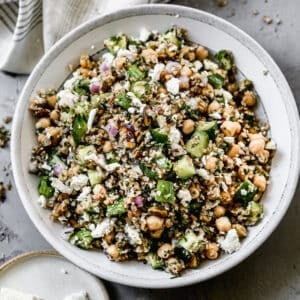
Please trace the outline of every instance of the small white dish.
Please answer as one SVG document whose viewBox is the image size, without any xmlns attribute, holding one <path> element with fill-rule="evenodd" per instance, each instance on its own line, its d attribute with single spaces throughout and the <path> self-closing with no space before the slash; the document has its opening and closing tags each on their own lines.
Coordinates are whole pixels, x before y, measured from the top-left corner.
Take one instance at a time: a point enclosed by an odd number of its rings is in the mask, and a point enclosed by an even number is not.
<svg viewBox="0 0 300 300">
<path fill-rule="evenodd" d="M 32 252 L 17 256 L 0 267 L 0 288 L 6 287 L 41 297 L 45 300 L 61 300 L 68 295 L 82 291 L 87 291 L 90 300 L 110 300 L 104 286 L 99 279 L 88 273 L 82 270 L 55 252 L 42 251 L 40 252 Z"/>
<path fill-rule="evenodd" d="M 298 180 L 300 164 L 299 117 L 293 96 L 285 78 L 275 63 L 262 47 L 244 32 L 224 20 L 210 14 L 195 9 L 171 5 L 148 5 L 134 7 L 103 16 L 84 24 L 62 38 L 43 58 L 32 73 L 19 99 L 14 118 L 11 148 L 12 167 L 17 188 L 25 208 L 36 227 L 55 249 L 79 266 L 105 279 L 132 286 L 152 288 L 166 288 L 177 287 L 203 281 L 220 274 L 238 264 L 256 250 L 270 235 L 282 219 L 292 199 Z M 233 51 L 236 63 L 241 73 L 252 80 L 260 97 L 260 104 L 257 111 L 261 120 L 270 122 L 272 138 L 276 141 L 278 149 L 272 164 L 271 183 L 264 197 L 265 217 L 257 226 L 251 228 L 249 236 L 245 239 L 240 250 L 231 255 L 224 255 L 218 260 L 205 263 L 197 269 L 191 270 L 172 280 L 170 274 L 154 270 L 149 266 L 134 261 L 123 263 L 110 262 L 100 251 L 85 251 L 73 246 L 61 238 L 62 227 L 49 219 L 49 212 L 39 207 L 37 189 L 38 177 L 28 174 L 28 163 L 32 147 L 35 143 L 34 122 L 28 110 L 29 100 L 40 88 L 59 87 L 69 75 L 68 64 L 76 65 L 79 57 L 82 53 L 94 54 L 103 48 L 103 40 L 119 32 L 123 32 L 138 37 L 142 27 L 152 30 L 164 31 L 174 24 L 187 29 L 191 41 L 204 45 L 214 51 L 228 49 Z"/>
</svg>

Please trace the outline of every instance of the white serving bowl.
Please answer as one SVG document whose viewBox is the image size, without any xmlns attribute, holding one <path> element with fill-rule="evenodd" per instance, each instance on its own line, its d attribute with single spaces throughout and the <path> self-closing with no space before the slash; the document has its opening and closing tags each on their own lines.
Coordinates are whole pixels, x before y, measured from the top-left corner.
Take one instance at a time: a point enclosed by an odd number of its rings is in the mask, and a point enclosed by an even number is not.
<svg viewBox="0 0 300 300">
<path fill-rule="evenodd" d="M 86 270 L 108 280 L 137 287 L 158 288 L 178 287 L 202 281 L 213 277 L 235 266 L 251 254 L 269 237 L 284 215 L 292 199 L 298 181 L 300 161 L 299 134 L 299 117 L 293 96 L 284 76 L 270 56 L 249 36 L 233 25 L 213 15 L 197 10 L 180 6 L 166 5 L 149 5 L 130 8 L 100 17 L 77 28 L 63 38 L 46 54 L 33 71 L 24 88 L 17 105 L 14 120 L 12 135 L 12 166 L 16 184 L 20 197 L 27 212 L 36 227 L 54 248 L 71 261 Z M 205 263 L 197 269 L 186 271 L 183 276 L 171 280 L 168 273 L 152 270 L 150 266 L 135 262 L 118 263 L 109 261 L 104 254 L 94 251 L 85 251 L 73 246 L 61 238 L 62 225 L 54 224 L 49 218 L 49 211 L 40 208 L 37 202 L 38 196 L 37 190 L 38 178 L 28 173 L 28 163 L 32 147 L 36 142 L 34 131 L 34 121 L 28 109 L 30 99 L 40 88 L 59 87 L 69 74 L 68 64 L 77 65 L 79 56 L 83 53 L 93 54 L 103 48 L 103 39 L 120 32 L 138 36 L 142 27 L 152 30 L 164 31 L 174 24 L 187 29 L 191 41 L 202 44 L 215 51 L 222 49 L 229 49 L 233 51 L 238 68 L 244 75 L 252 80 L 261 99 L 258 111 L 260 118 L 270 123 L 272 138 L 276 141 L 278 149 L 272 164 L 271 183 L 264 197 L 265 215 L 262 221 L 250 230 L 249 236 L 243 241 L 241 249 L 232 255 L 222 255 L 220 259 Z M 268 75 L 264 75 L 265 70 L 269 71 Z"/>
</svg>

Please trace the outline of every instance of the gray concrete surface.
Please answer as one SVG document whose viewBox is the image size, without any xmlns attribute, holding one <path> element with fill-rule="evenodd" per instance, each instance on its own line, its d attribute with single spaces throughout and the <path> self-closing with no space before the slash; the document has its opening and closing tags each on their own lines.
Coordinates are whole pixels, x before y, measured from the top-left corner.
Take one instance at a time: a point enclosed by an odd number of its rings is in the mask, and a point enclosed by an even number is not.
<svg viewBox="0 0 300 300">
<path fill-rule="evenodd" d="M 300 299 L 300 195 L 299 185 L 294 200 L 287 214 L 279 227 L 258 251 L 234 269 L 212 280 L 193 286 L 170 290 L 155 290 L 137 289 L 116 284 L 105 282 L 112 299 L 137 299 L 141 300 L 156 299 L 172 299 L 229 300 L 233 299 L 250 300 L 270 299 L 275 300 Z M 176 4 L 191 6 L 213 13 L 226 19 L 235 24 L 247 32 L 266 48 L 281 68 L 292 88 L 299 108 L 300 104 L 300 21 L 299 14 L 300 4 L 299 0 L 229 0 L 228 6 L 221 8 L 217 6 L 213 0 L 174 0 Z M 44 240 L 34 227 L 23 209 L 14 186 L 12 191 L 8 192 L 8 198 L 4 203 L 0 203 L 0 263 L 18 254 L 32 250 L 51 249 L 50 245 Z M 12 114 L 21 88 L 26 80 L 26 76 L 16 76 L 0 73 L 0 124 L 3 117 Z M 8 166 L 10 161 L 9 154 L 9 149 L 0 149 L 0 181 L 8 182 L 11 178 L 11 174 L 6 175 L 2 170 L 3 166 Z M 262 21 L 263 14 L 273 17 L 273 24 L 267 25 Z M 259 11 L 258 15 L 254 16 L 253 11 Z M 3 238 L 8 235 L 9 239 Z M 280 19 L 282 23 L 278 25 Z"/>
</svg>

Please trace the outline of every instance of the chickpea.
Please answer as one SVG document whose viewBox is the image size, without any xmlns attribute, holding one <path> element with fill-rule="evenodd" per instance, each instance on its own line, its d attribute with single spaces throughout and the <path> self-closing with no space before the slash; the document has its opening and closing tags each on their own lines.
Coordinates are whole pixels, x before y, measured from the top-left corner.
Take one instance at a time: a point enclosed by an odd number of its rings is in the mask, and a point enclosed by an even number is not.
<svg viewBox="0 0 300 300">
<path fill-rule="evenodd" d="M 176 56 L 176 50 L 170 47 L 171 48 L 166 48 L 165 51 L 168 57 L 172 58 Z"/>
<path fill-rule="evenodd" d="M 242 226 L 244 225 L 238 224 L 233 224 L 232 228 L 234 228 L 235 229 L 237 233 L 240 238 L 243 238 L 247 236 L 247 231 L 246 227 Z"/>
<path fill-rule="evenodd" d="M 182 269 L 182 266 L 178 259 L 177 259 L 174 257 L 170 257 L 167 261 L 167 270 L 171 273 L 176 275 L 180 273 Z"/>
<path fill-rule="evenodd" d="M 36 129 L 42 129 L 42 128 L 44 129 L 50 126 L 51 124 L 51 122 L 49 118 L 42 118 L 38 120 L 35 125 Z"/>
<path fill-rule="evenodd" d="M 234 158 L 239 156 L 241 152 L 241 149 L 239 145 L 237 144 L 232 144 L 232 145 L 228 152 L 227 151 L 227 155 L 231 158 Z"/>
<path fill-rule="evenodd" d="M 260 139 L 265 140 L 264 136 L 260 133 L 255 133 L 253 134 L 249 134 L 249 137 L 250 141 L 258 140 Z"/>
<path fill-rule="evenodd" d="M 107 247 L 109 248 L 106 249 L 106 253 L 109 255 L 112 260 L 116 260 L 118 259 L 120 255 L 118 247 L 114 244 Z"/>
<path fill-rule="evenodd" d="M 83 68 L 78 69 L 80 70 L 80 74 L 81 74 L 83 78 L 88 78 L 89 74 L 88 76 L 89 72 L 89 69 Z"/>
<path fill-rule="evenodd" d="M 107 194 L 106 189 L 104 186 L 105 185 L 97 184 L 96 184 L 93 189 L 93 199 L 96 200 L 103 200 L 107 198 Z"/>
<path fill-rule="evenodd" d="M 218 254 L 219 248 L 217 244 L 215 243 L 208 243 L 206 247 L 206 249 L 205 254 L 208 259 L 213 260 L 218 258 Z"/>
<path fill-rule="evenodd" d="M 172 253 L 173 252 L 173 248 L 171 244 L 167 243 L 164 244 L 158 248 L 157 253 L 158 256 L 163 259 L 167 259 Z"/>
<path fill-rule="evenodd" d="M 185 120 L 184 120 L 182 129 L 183 133 L 187 135 L 192 133 L 194 131 L 195 127 L 195 122 L 193 120 L 189 119 Z"/>
<path fill-rule="evenodd" d="M 134 149 L 136 145 L 135 142 L 130 142 L 126 141 L 124 144 L 125 148 L 130 149 Z"/>
<path fill-rule="evenodd" d="M 214 96 L 214 90 L 212 86 L 213 85 L 207 84 L 202 90 L 202 95 L 206 97 L 213 98 Z"/>
<path fill-rule="evenodd" d="M 258 154 L 258 159 L 260 163 L 264 164 L 268 162 L 270 154 L 268 150 L 263 150 L 262 152 Z"/>
<path fill-rule="evenodd" d="M 249 177 L 252 176 L 252 172 L 251 168 L 247 165 L 246 164 L 242 164 L 239 168 L 238 171 L 238 175 L 241 180 L 244 180 Z"/>
<path fill-rule="evenodd" d="M 54 108 L 57 102 L 57 96 L 55 95 L 50 95 L 46 97 L 48 105 L 48 106 L 52 108 Z"/>
<path fill-rule="evenodd" d="M 146 220 L 148 227 L 150 231 L 154 231 L 161 230 L 163 227 L 164 223 L 164 219 L 156 216 L 148 216 Z"/>
<path fill-rule="evenodd" d="M 162 230 L 151 231 L 150 234 L 152 238 L 156 238 L 156 239 L 161 237 L 162 233 L 163 233 L 164 229 L 160 229 Z"/>
<path fill-rule="evenodd" d="M 183 66 L 181 70 L 180 69 L 180 74 L 181 76 L 185 76 L 190 77 L 192 74 L 192 72 L 190 68 L 186 66 Z"/>
<path fill-rule="evenodd" d="M 159 217 L 166 218 L 168 215 L 168 211 L 161 207 L 155 206 L 153 206 L 149 208 L 148 211 L 149 214 L 158 216 Z"/>
<path fill-rule="evenodd" d="M 189 60 L 190 61 L 194 61 L 196 57 L 195 53 L 192 48 L 185 46 L 187 47 L 183 47 L 180 51 L 180 58 L 185 58 Z"/>
<path fill-rule="evenodd" d="M 173 221 L 169 218 L 165 220 L 165 227 L 167 228 L 171 228 L 173 225 Z"/>
<path fill-rule="evenodd" d="M 211 113 L 209 114 L 216 112 L 218 112 L 221 107 L 221 106 L 218 101 L 214 101 L 210 103 L 208 107 L 208 113 Z"/>
<path fill-rule="evenodd" d="M 265 176 L 257 174 L 256 174 L 253 179 L 254 186 L 255 184 L 259 190 L 259 191 L 264 192 L 266 189 L 267 182 Z"/>
<path fill-rule="evenodd" d="M 113 240 L 115 236 L 115 234 L 112 230 L 112 232 L 110 232 L 104 235 L 103 239 L 109 244 L 111 244 L 111 243 Z"/>
<path fill-rule="evenodd" d="M 226 86 L 226 87 L 229 92 L 233 94 L 236 90 L 237 92 L 238 87 L 236 83 L 231 83 Z"/>
<path fill-rule="evenodd" d="M 54 110 L 52 111 L 51 111 L 50 115 L 50 119 L 54 121 L 55 121 L 59 120 L 60 114 L 58 110 Z"/>
<path fill-rule="evenodd" d="M 190 84 L 189 83 L 189 78 L 187 77 L 182 77 L 179 83 L 179 88 L 183 90 L 189 89 Z"/>
<path fill-rule="evenodd" d="M 196 55 L 197 59 L 202 60 L 202 61 L 208 57 L 208 50 L 202 46 L 198 46 L 200 47 L 197 47 L 196 51 Z"/>
<path fill-rule="evenodd" d="M 230 136 L 232 137 L 240 133 L 241 129 L 241 125 L 237 122 L 230 121 L 226 121 L 221 125 L 221 129 L 225 136 Z"/>
<path fill-rule="evenodd" d="M 223 205 L 227 205 L 231 203 L 232 201 L 232 195 L 228 192 L 223 191 L 222 193 L 221 191 L 221 202 Z"/>
<path fill-rule="evenodd" d="M 205 164 L 205 168 L 210 171 L 213 172 L 215 171 L 217 167 L 217 163 L 218 159 L 217 158 L 212 156 L 208 156 L 206 159 Z"/>
<path fill-rule="evenodd" d="M 114 61 L 115 67 L 120 70 L 121 69 L 123 68 L 126 62 L 126 58 L 122 56 L 118 57 L 116 57 Z"/>
<path fill-rule="evenodd" d="M 167 94 L 168 93 L 166 89 L 162 87 L 159 87 L 157 93 L 160 94 Z"/>
<path fill-rule="evenodd" d="M 200 194 L 199 189 L 195 186 L 191 186 L 189 189 L 192 199 L 196 199 L 198 198 Z"/>
<path fill-rule="evenodd" d="M 249 150 L 251 153 L 256 155 L 257 154 L 262 153 L 262 152 L 264 149 L 265 145 L 265 141 L 262 139 L 254 139 L 256 140 L 252 140 L 249 144 Z"/>
<path fill-rule="evenodd" d="M 104 153 L 106 153 L 111 152 L 113 147 L 112 148 L 112 143 L 109 141 L 105 141 L 104 146 L 103 144 L 103 149 L 102 149 Z"/>
<path fill-rule="evenodd" d="M 88 70 L 91 66 L 91 63 L 88 55 L 81 55 L 80 60 L 80 66 L 83 68 L 88 68 Z"/>
<path fill-rule="evenodd" d="M 141 54 L 147 64 L 152 63 L 157 63 L 158 59 L 158 55 L 157 55 L 156 51 L 152 50 L 154 49 L 149 48 L 148 49 L 144 49 Z"/>
<path fill-rule="evenodd" d="M 189 263 L 189 267 L 192 268 L 196 268 L 199 264 L 199 262 L 196 255 L 192 253 L 190 262 Z"/>
<path fill-rule="evenodd" d="M 242 102 L 241 103 L 246 106 L 251 107 L 255 105 L 257 101 L 255 94 L 251 91 L 246 91 L 243 96 L 242 98 Z"/>
<path fill-rule="evenodd" d="M 228 232 L 231 228 L 231 223 L 228 217 L 222 216 L 224 217 L 217 218 L 215 222 L 215 224 L 218 230 L 222 232 Z"/>
<path fill-rule="evenodd" d="M 207 111 L 208 106 L 207 102 L 202 99 L 199 97 L 196 99 L 198 100 L 198 104 L 197 109 L 202 113 L 206 113 Z"/>
<path fill-rule="evenodd" d="M 221 195 L 220 194 L 220 188 L 217 186 L 214 187 L 209 191 L 208 196 L 207 194 L 209 200 L 214 200 L 219 199 Z"/>
<path fill-rule="evenodd" d="M 224 216 L 226 212 L 226 210 L 223 206 L 219 205 L 215 207 L 214 210 L 214 214 L 216 218 L 219 218 Z"/>
<path fill-rule="evenodd" d="M 59 141 L 61 139 L 62 133 L 62 129 L 58 127 L 47 127 L 45 130 L 46 136 L 46 140 L 49 140 L 48 135 L 50 138 L 50 144 L 52 145 L 56 145 Z"/>
<path fill-rule="evenodd" d="M 227 120 L 228 119 L 233 116 L 235 112 L 234 111 L 234 107 L 232 106 L 228 106 L 224 108 L 223 113 L 223 118 Z"/>
</svg>

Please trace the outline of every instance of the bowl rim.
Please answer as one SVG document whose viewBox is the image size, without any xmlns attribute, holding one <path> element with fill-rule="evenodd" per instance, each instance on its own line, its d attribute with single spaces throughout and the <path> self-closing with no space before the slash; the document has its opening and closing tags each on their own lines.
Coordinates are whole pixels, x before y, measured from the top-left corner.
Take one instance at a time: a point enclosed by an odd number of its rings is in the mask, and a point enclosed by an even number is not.
<svg viewBox="0 0 300 300">
<path fill-rule="evenodd" d="M 286 213 L 296 189 L 300 170 L 300 125 L 297 107 L 291 90 L 283 74 L 271 56 L 249 35 L 228 21 L 209 13 L 189 7 L 167 4 L 148 4 L 130 7 L 106 14 L 84 23 L 71 31 L 52 47 L 43 57 L 34 69 L 26 83 L 18 100 L 13 121 L 11 141 L 11 157 L 13 173 L 17 190 L 25 209 L 31 220 L 42 235 L 59 253 L 80 267 L 104 279 L 118 283 L 136 287 L 153 288 L 173 288 L 192 284 L 207 280 L 221 274 L 239 264 L 260 247 L 276 228 Z M 21 138 L 21 132 L 23 121 L 23 113 L 27 106 L 28 100 L 42 72 L 63 49 L 89 31 L 113 21 L 139 15 L 164 15 L 180 16 L 204 22 L 226 32 L 248 47 L 264 64 L 274 79 L 281 94 L 284 93 L 286 110 L 289 115 L 289 124 L 292 137 L 291 157 L 293 157 L 293 163 L 290 162 L 288 179 L 280 201 L 281 210 L 272 217 L 272 222 L 267 223 L 255 237 L 255 240 L 241 251 L 237 252 L 234 256 L 228 256 L 224 262 L 208 274 L 185 276 L 180 277 L 176 280 L 147 281 L 139 278 L 133 278 L 114 272 L 101 271 L 101 268 L 95 269 L 91 266 L 86 265 L 84 260 L 77 257 L 57 241 L 52 235 L 33 207 L 32 200 L 28 195 L 22 172 L 21 150 L 19 145 Z"/>
</svg>

